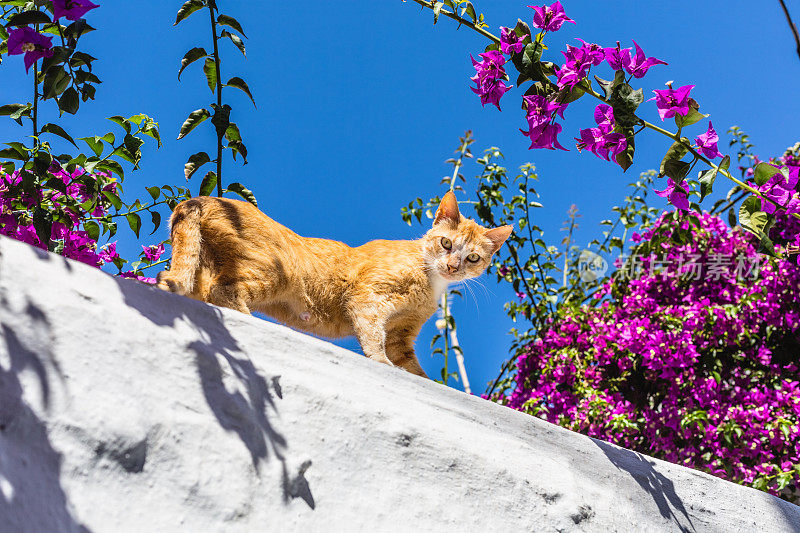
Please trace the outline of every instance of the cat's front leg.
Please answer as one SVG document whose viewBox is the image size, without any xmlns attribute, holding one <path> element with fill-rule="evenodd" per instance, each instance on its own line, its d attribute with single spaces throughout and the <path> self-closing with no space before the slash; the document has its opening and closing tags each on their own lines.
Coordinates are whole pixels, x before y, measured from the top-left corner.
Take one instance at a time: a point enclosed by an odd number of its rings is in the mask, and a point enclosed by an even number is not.
<svg viewBox="0 0 800 533">
<path fill-rule="evenodd" d="M 366 313 L 357 309 L 351 312 L 354 332 L 360 344 L 365 355 L 371 359 L 392 366 L 394 366 L 386 355 L 385 346 L 385 328 L 386 318 L 376 313 Z"/>
<path fill-rule="evenodd" d="M 429 378 L 420 365 L 415 354 L 414 345 L 415 340 L 420 328 L 407 326 L 408 327 L 398 327 L 389 331 L 387 335 L 386 346 L 386 352 L 391 361 L 397 366 L 413 374 L 427 378 Z"/>
</svg>

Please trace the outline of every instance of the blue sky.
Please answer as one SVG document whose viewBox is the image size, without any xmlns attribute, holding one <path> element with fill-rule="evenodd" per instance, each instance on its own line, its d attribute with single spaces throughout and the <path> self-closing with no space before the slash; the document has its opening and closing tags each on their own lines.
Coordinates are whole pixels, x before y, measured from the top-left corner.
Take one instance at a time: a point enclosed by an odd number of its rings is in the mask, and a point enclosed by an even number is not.
<svg viewBox="0 0 800 533">
<path fill-rule="evenodd" d="M 511 170 L 528 161 L 536 163 L 542 204 L 536 220 L 554 245 L 563 237 L 559 230 L 571 203 L 583 214 L 576 244 L 583 245 L 601 232 L 598 225 L 625 196 L 627 183 L 642 171 L 657 166 L 668 145 L 666 138 L 646 134 L 637 138 L 637 158 L 627 174 L 588 153 L 578 154 L 570 139 L 592 124 L 593 103 L 581 100 L 568 109 L 561 141 L 571 152 L 528 151 L 526 139 L 517 131 L 526 124 L 519 106 L 521 91 L 515 89 L 504 96 L 502 113 L 492 106 L 482 107 L 467 85 L 473 72 L 469 59 L 487 44 L 479 35 L 444 18 L 434 27 L 431 14 L 409 1 L 360 2 L 352 1 L 297 3 L 218 0 L 222 11 L 240 19 L 247 34 L 247 60 L 228 42 L 222 42 L 223 79 L 236 75 L 247 80 L 259 106 L 255 109 L 244 94 L 230 88 L 224 93 L 250 153 L 247 167 L 225 160 L 225 182 L 241 181 L 253 190 L 264 213 L 303 235 L 333 238 L 354 246 L 376 238 L 405 239 L 418 237 L 428 228 L 404 224 L 399 209 L 418 195 L 426 199 L 444 192 L 438 180 L 451 170 L 445 163 L 465 130 L 474 130 L 474 153 L 492 145 L 501 147 Z M 636 39 L 648 55 L 670 62 L 653 68 L 641 82 L 647 94 L 667 81 L 697 85 L 693 94 L 725 140 L 729 126 L 742 126 L 763 156 L 775 155 L 798 140 L 800 61 L 778 2 L 710 1 L 644 3 L 639 1 L 587 2 L 563 1 L 567 14 L 578 22 L 548 37 L 546 58 L 561 63 L 560 51 L 577 37 L 606 46 Z M 82 49 L 99 58 L 94 71 L 103 80 L 95 101 L 83 105 L 77 117 L 64 117 L 59 123 L 76 137 L 106 133 L 116 127 L 103 117 L 147 113 L 159 122 L 165 146 L 158 150 L 148 141 L 140 171 L 127 174 L 126 191 L 130 198 L 146 198 L 145 185 L 184 184 L 183 165 L 191 153 L 214 150 L 214 135 L 209 121 L 180 142 L 174 139 L 188 112 L 213 102 L 198 61 L 176 81 L 181 56 L 194 45 L 211 49 L 207 14 L 200 11 L 176 27 L 171 26 L 181 2 L 150 0 L 127 2 L 107 0 L 87 17 L 98 30 L 82 39 Z M 512 294 L 485 275 L 486 292 L 457 302 L 454 308 L 473 389 L 481 392 L 508 356 L 510 322 L 501 306 Z M 530 22 L 533 13 L 523 1 L 487 0 L 475 2 L 496 34 L 500 25 L 513 26 L 518 17 Z M 2 103 L 30 101 L 30 84 L 19 58 L 10 58 L 0 66 Z M 438 375 L 441 359 L 430 355 L 428 346 L 433 327 L 429 323 L 417 342 L 418 358 L 430 375 Z M 0 140 L 15 140 L 28 132 L 7 119 L 0 121 Z M 141 249 L 129 231 L 121 231 L 117 238 L 124 257 Z M 659 122 L 653 102 L 640 107 L 642 117 Z M 475 184 L 476 165 L 466 167 L 467 191 Z M 168 235 L 165 227 L 140 243 L 159 242 Z M 800 1 L 787 2 L 796 19 L 800 19 Z M 44 121 L 56 119 L 52 102 L 44 110 Z M 348 348 L 359 349 L 353 339 L 339 342 Z M 701 122 L 691 136 L 701 133 L 707 123 Z M 724 194 L 728 184 L 718 181 L 717 189 Z M 189 185 L 197 191 L 199 174 Z"/>
</svg>

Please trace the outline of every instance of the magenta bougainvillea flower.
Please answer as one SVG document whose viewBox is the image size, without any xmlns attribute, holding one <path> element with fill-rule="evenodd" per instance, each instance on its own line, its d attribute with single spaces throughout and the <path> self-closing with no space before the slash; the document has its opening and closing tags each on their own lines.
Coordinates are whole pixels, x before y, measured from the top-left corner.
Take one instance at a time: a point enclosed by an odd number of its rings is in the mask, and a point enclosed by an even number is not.
<svg viewBox="0 0 800 533">
<path fill-rule="evenodd" d="M 479 54 L 482 59 L 479 63 L 470 55 L 471 60 L 476 71 L 476 75 L 470 78 L 473 81 L 480 85 L 488 80 L 496 80 L 506 77 L 504 66 L 506 59 L 500 51 L 494 50 Z"/>
<path fill-rule="evenodd" d="M 126 271 L 128 272 L 123 272 L 119 274 L 120 277 L 134 279 L 144 283 L 150 284 L 154 284 L 158 281 L 156 279 L 151 277 L 147 277 L 139 273 L 132 271 Z"/>
<path fill-rule="evenodd" d="M 554 150 L 557 149 L 569 151 L 558 142 L 557 136 L 562 130 L 562 125 L 555 123 L 549 123 L 522 133 L 531 138 L 531 144 L 529 149 L 541 148 Z"/>
<path fill-rule="evenodd" d="M 53 0 L 54 16 L 57 19 L 63 17 L 75 21 L 81 18 L 90 10 L 98 7 L 100 7 L 87 0 Z"/>
<path fill-rule="evenodd" d="M 689 210 L 689 204 L 686 192 L 681 185 L 677 184 L 672 178 L 668 178 L 666 190 L 660 191 L 655 191 L 657 195 L 668 198 L 668 201 L 674 206 L 680 209 Z"/>
<path fill-rule="evenodd" d="M 703 155 L 711 159 L 724 156 L 719 152 L 718 147 L 719 137 L 716 131 L 714 130 L 711 122 L 709 122 L 709 126 L 707 132 L 698 136 L 695 140 L 697 146 Z"/>
<path fill-rule="evenodd" d="M 645 76 L 650 67 L 660 64 L 666 65 L 668 63 L 653 57 L 646 57 L 640 46 L 633 40 L 636 50 L 636 54 L 631 59 L 625 70 L 636 78 L 638 79 Z"/>
<path fill-rule="evenodd" d="M 476 87 L 471 87 L 472 91 L 480 96 L 482 104 L 484 106 L 488 103 L 494 104 L 500 109 L 499 102 L 502 97 L 511 87 L 506 86 L 502 79 L 506 77 L 506 73 L 503 66 L 507 60 L 500 51 L 493 50 L 485 53 L 481 53 L 482 61 L 478 62 L 470 55 L 473 65 L 476 70 L 476 74 L 469 79 L 476 83 Z"/>
<path fill-rule="evenodd" d="M 586 77 L 591 66 L 599 65 L 604 59 L 605 55 L 603 49 L 599 45 L 591 43 L 578 39 L 582 42 L 582 46 L 578 48 L 567 44 L 567 50 L 561 53 L 565 56 L 565 64 L 558 69 L 557 76 L 558 77 L 557 84 L 559 88 L 569 87 L 571 89 Z"/>
<path fill-rule="evenodd" d="M 626 138 L 623 134 L 613 132 L 615 124 L 612 107 L 605 104 L 601 104 L 596 107 L 594 115 L 598 127 L 594 128 L 584 129 L 580 131 L 580 138 L 575 138 L 578 150 L 588 149 L 598 157 L 610 161 L 613 156 L 616 163 L 616 157 L 627 148 L 627 142 Z"/>
<path fill-rule="evenodd" d="M 523 97 L 527 111 L 526 118 L 530 128 L 535 128 L 543 125 L 551 121 L 557 113 L 563 119 L 563 111 L 567 108 L 567 104 L 559 103 L 548 99 L 547 97 L 538 95 L 529 95 Z"/>
<path fill-rule="evenodd" d="M 662 64 L 666 65 L 667 63 L 653 57 L 646 57 L 640 46 L 633 40 L 636 50 L 635 55 L 631 55 L 632 48 L 621 49 L 619 44 L 614 48 L 604 48 L 606 62 L 615 70 L 624 70 L 638 79 L 645 76 L 650 67 L 658 64 Z"/>
<path fill-rule="evenodd" d="M 632 237 L 633 242 L 651 243 L 678 224 L 692 236 L 680 244 L 669 240 L 651 248 L 655 255 L 639 257 L 640 275 L 612 277 L 597 294 L 597 306 L 567 307 L 539 338 L 519 350 L 515 379 L 510 390 L 493 398 L 504 404 L 581 433 L 746 485 L 755 485 L 779 496 L 783 489 L 775 474 L 788 472 L 790 484 L 800 485 L 800 473 L 794 468 L 800 461 L 800 372 L 795 354 L 800 338 L 800 269 L 790 259 L 767 259 L 756 252 L 757 242 L 745 232 L 727 227 L 721 218 L 697 212 L 698 225 L 685 220 L 656 221 L 650 230 Z M 785 228 L 794 240 L 799 225 Z M 715 263 L 725 265 L 713 274 Z M 756 264 L 756 274 L 748 270 Z M 775 332 L 764 336 L 765 329 Z"/>
<path fill-rule="evenodd" d="M 663 90 L 654 90 L 655 96 L 649 100 L 656 100 L 659 115 L 662 120 L 673 117 L 677 114 L 684 115 L 688 114 L 689 110 L 689 94 L 695 85 L 688 85 L 674 89 L 670 88 Z"/>
<path fill-rule="evenodd" d="M 534 26 L 545 31 L 558 31 L 565 22 L 575 23 L 575 21 L 566 16 L 560 1 L 556 0 L 551 6 L 535 6 L 531 5 L 527 6 L 535 11 L 533 22 Z"/>
<path fill-rule="evenodd" d="M 532 143 L 529 149 L 540 148 L 567 150 L 557 141 L 557 135 L 561 132 L 562 126 L 553 122 L 557 114 L 563 119 L 563 111 L 567 108 L 566 104 L 556 102 L 539 95 L 531 95 L 523 97 L 527 110 L 526 120 L 528 121 L 529 131 L 519 130 L 525 135 L 531 138 Z"/>
<path fill-rule="evenodd" d="M 599 104 L 596 108 L 594 114 L 594 118 L 598 126 L 602 126 L 607 125 L 613 128 L 615 121 L 612 107 L 608 105 L 604 104 Z"/>
<path fill-rule="evenodd" d="M 34 62 L 43 57 L 51 57 L 53 53 L 52 48 L 52 37 L 47 37 L 26 26 L 10 30 L 7 43 L 9 55 L 17 55 L 24 54 L 24 64 L 27 72 Z"/>
<path fill-rule="evenodd" d="M 471 88 L 471 90 L 480 96 L 481 102 L 484 107 L 487 103 L 494 104 L 500 110 L 499 102 L 502 97 L 511 87 L 505 85 L 504 81 L 498 80 L 489 80 L 475 88 Z"/>
<path fill-rule="evenodd" d="M 106 244 L 100 251 L 98 255 L 101 260 L 105 263 L 109 263 L 114 261 L 119 255 L 116 249 L 117 242 L 115 242 Z"/>
<path fill-rule="evenodd" d="M 500 46 L 502 54 L 510 55 L 513 53 L 520 53 L 524 49 L 524 45 L 514 30 L 506 27 L 501 27 L 501 41 Z"/>
<path fill-rule="evenodd" d="M 162 243 L 158 245 L 148 246 L 142 246 L 144 255 L 149 261 L 156 261 L 160 258 L 164 251 L 164 244 Z"/>
</svg>

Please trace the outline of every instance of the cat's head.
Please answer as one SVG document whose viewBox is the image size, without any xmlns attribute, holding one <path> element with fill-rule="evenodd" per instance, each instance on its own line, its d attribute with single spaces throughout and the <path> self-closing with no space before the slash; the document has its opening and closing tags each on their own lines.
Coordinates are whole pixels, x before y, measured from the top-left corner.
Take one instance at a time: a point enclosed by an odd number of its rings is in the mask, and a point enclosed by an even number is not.
<svg viewBox="0 0 800 533">
<path fill-rule="evenodd" d="M 488 229 L 460 215 L 455 194 L 450 190 L 442 200 L 437 210 L 433 225 L 424 238 L 425 263 L 429 270 L 449 282 L 456 282 L 464 279 L 476 277 L 483 273 L 490 264 L 492 255 L 497 252 L 512 232 L 513 226 L 509 225 Z"/>
</svg>

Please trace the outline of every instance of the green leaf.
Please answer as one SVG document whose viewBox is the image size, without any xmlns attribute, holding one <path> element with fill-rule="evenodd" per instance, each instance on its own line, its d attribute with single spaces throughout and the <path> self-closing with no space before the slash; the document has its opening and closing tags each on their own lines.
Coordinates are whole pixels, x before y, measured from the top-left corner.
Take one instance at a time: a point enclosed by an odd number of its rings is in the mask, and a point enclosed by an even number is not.
<svg viewBox="0 0 800 533">
<path fill-rule="evenodd" d="M 713 188 L 713 184 L 717 175 L 717 169 L 711 169 L 701 171 L 698 176 L 700 185 L 700 203 L 712 192 Z"/>
<path fill-rule="evenodd" d="M 141 147 L 144 143 L 144 140 L 127 133 L 123 141 L 125 149 L 133 156 L 134 169 L 138 169 L 138 164 L 142 156 L 141 151 Z"/>
<path fill-rule="evenodd" d="M 230 116 L 231 106 L 227 104 L 220 106 L 216 104 L 211 104 L 214 113 L 211 119 L 219 138 L 223 138 L 230 123 Z"/>
<path fill-rule="evenodd" d="M 52 22 L 49 16 L 45 12 L 33 10 L 34 11 L 24 11 L 10 16 L 5 26 L 8 27 L 23 26 L 31 24 L 47 24 Z"/>
<path fill-rule="evenodd" d="M 37 206 L 34 210 L 32 220 L 35 231 L 41 242 L 49 249 L 50 239 L 52 233 L 53 217 L 52 213 L 47 211 L 42 208 Z"/>
<path fill-rule="evenodd" d="M 74 115 L 78 111 L 79 103 L 79 95 L 74 87 L 70 87 L 66 89 L 58 100 L 58 107 L 63 111 Z"/>
<path fill-rule="evenodd" d="M 519 18 L 516 25 L 513 29 L 519 38 L 524 38 L 526 35 L 531 36 L 531 31 L 529 25 L 525 22 L 520 19 Z"/>
<path fill-rule="evenodd" d="M 233 155 L 235 161 L 237 153 L 241 155 L 243 159 L 243 164 L 247 165 L 247 150 L 245 145 L 240 141 L 229 141 L 227 147 L 231 148 Z"/>
<path fill-rule="evenodd" d="M 173 25 L 176 25 L 196 11 L 206 6 L 202 0 L 189 0 L 183 4 L 177 13 L 176 19 Z"/>
<path fill-rule="evenodd" d="M 182 73 L 186 67 L 195 61 L 208 55 L 205 49 L 201 47 L 195 47 L 188 51 L 184 56 L 181 61 L 181 66 L 179 70 L 178 77 L 179 81 Z"/>
<path fill-rule="evenodd" d="M 676 176 L 684 167 L 677 163 L 685 163 L 681 160 L 688 152 L 689 140 L 685 137 L 680 140 L 683 142 L 674 142 L 667 151 L 660 165 L 659 176 L 667 175 L 678 181 Z M 680 179 L 686 176 L 684 173 Z"/>
<path fill-rule="evenodd" d="M 118 195 L 110 191 L 103 190 L 102 193 L 115 209 L 120 210 L 123 205 Z"/>
<path fill-rule="evenodd" d="M 152 235 L 157 231 L 160 226 L 161 220 L 161 215 L 159 212 L 155 211 L 150 211 L 151 219 L 152 222 L 154 226 L 154 228 L 150 235 Z"/>
<path fill-rule="evenodd" d="M 542 56 L 543 48 L 541 43 L 536 42 L 528 44 L 523 50 L 522 55 L 522 65 L 526 72 L 533 68 L 536 63 L 537 65 Z"/>
<path fill-rule="evenodd" d="M 56 124 L 48 123 L 41 127 L 40 133 L 50 133 L 58 136 L 68 141 L 77 148 L 77 145 L 72 137 L 62 128 Z"/>
<path fill-rule="evenodd" d="M 79 19 L 75 21 L 68 25 L 64 31 L 64 37 L 67 39 L 77 39 L 83 35 L 90 32 L 96 30 L 89 25 L 85 19 Z"/>
<path fill-rule="evenodd" d="M 85 142 L 94 153 L 98 157 L 103 153 L 104 145 L 100 138 L 95 136 L 96 137 L 87 137 L 78 139 Z"/>
<path fill-rule="evenodd" d="M 217 19 L 217 23 L 221 25 L 226 25 L 240 32 L 243 36 L 247 37 L 240 24 L 235 18 L 229 16 L 224 14 L 220 14 Z"/>
<path fill-rule="evenodd" d="M 228 185 L 226 191 L 236 193 L 244 199 L 252 204 L 257 207 L 257 202 L 255 197 L 251 191 L 243 186 L 242 184 L 234 182 Z"/>
<path fill-rule="evenodd" d="M 255 106 L 255 102 L 248 85 L 244 80 L 238 77 L 234 77 L 229 79 L 225 86 L 237 88 L 244 92 L 248 95 Z"/>
<path fill-rule="evenodd" d="M 224 30 L 220 33 L 220 37 L 228 37 L 246 58 L 246 51 L 245 46 L 242 39 L 238 36 L 227 31 L 228 30 Z"/>
<path fill-rule="evenodd" d="M 770 164 L 765 162 L 761 162 L 755 167 L 754 172 L 754 180 L 757 185 L 761 186 L 765 184 L 771 177 L 780 172 L 780 169 Z"/>
<path fill-rule="evenodd" d="M 700 113 L 695 109 L 690 106 L 689 111 L 686 115 L 675 114 L 674 118 L 676 125 L 680 128 L 687 126 L 693 125 L 701 120 L 710 116 L 711 115 L 705 114 Z"/>
<path fill-rule="evenodd" d="M 207 163 L 211 161 L 209 155 L 205 152 L 199 152 L 194 154 L 189 157 L 187 162 L 184 167 L 184 172 L 187 182 L 197 170 L 202 166 Z"/>
<path fill-rule="evenodd" d="M 215 172 L 209 171 L 204 177 L 201 183 L 199 192 L 199 196 L 210 196 L 217 184 L 217 176 Z"/>
<path fill-rule="evenodd" d="M 0 116 L 10 116 L 15 120 L 22 116 L 30 116 L 31 104 L 7 104 L 0 107 Z"/>
<path fill-rule="evenodd" d="M 70 66 L 74 68 L 84 65 L 91 71 L 92 67 L 91 64 L 96 58 L 90 55 L 80 51 L 76 51 L 71 55 L 69 62 Z"/>
<path fill-rule="evenodd" d="M 177 139 L 182 139 L 198 125 L 202 122 L 210 117 L 211 115 L 209 111 L 203 108 L 194 111 L 190 113 L 186 120 L 182 125 Z"/>
<path fill-rule="evenodd" d="M 761 200 L 755 196 L 751 196 L 741 205 L 739 215 L 742 228 L 756 236 L 759 240 L 759 245 L 758 252 L 775 257 L 777 256 L 774 248 L 774 244 L 769 237 L 770 230 L 774 224 L 775 220 L 774 216 L 760 210 L 761 204 Z"/>
<path fill-rule="evenodd" d="M 109 173 L 109 174 L 113 173 L 120 177 L 120 179 L 124 179 L 124 171 L 121 165 L 116 161 L 110 159 L 101 162 L 96 165 L 95 169 L 105 171 Z"/>
<path fill-rule="evenodd" d="M 108 117 L 108 121 L 109 120 L 121 126 L 127 133 L 131 133 L 131 126 L 128 120 L 121 116 L 117 115 L 116 116 Z"/>
<path fill-rule="evenodd" d="M 470 17 L 473 22 L 477 22 L 477 15 L 475 9 L 473 5 L 470 1 L 466 1 L 464 9 L 463 7 L 461 15 L 463 19 L 465 12 Z"/>
<path fill-rule="evenodd" d="M 156 201 L 160 195 L 161 191 L 161 189 L 157 186 L 153 186 L 149 187 L 146 187 L 147 192 L 148 192 L 154 201 Z"/>
<path fill-rule="evenodd" d="M 217 77 L 217 73 L 216 64 L 213 58 L 208 57 L 210 58 L 206 58 L 205 63 L 203 68 L 207 81 L 210 90 L 214 93 L 216 89 Z"/>
<path fill-rule="evenodd" d="M 66 71 L 61 67 L 52 67 L 45 73 L 43 85 L 43 99 L 47 99 L 52 98 L 64 92 L 64 91 L 71 81 Z"/>
<path fill-rule="evenodd" d="M 100 228 L 96 221 L 89 220 L 84 222 L 83 226 L 89 237 L 90 238 L 96 241 L 99 239 L 100 233 Z"/>
<path fill-rule="evenodd" d="M 134 213 L 129 213 L 125 216 L 131 229 L 135 234 L 138 239 L 139 234 L 141 227 L 141 219 L 138 214 Z"/>
<path fill-rule="evenodd" d="M 241 141 L 241 136 L 238 127 L 235 123 L 230 123 L 225 133 L 225 137 L 228 141 L 232 141 L 236 142 Z"/>
</svg>

